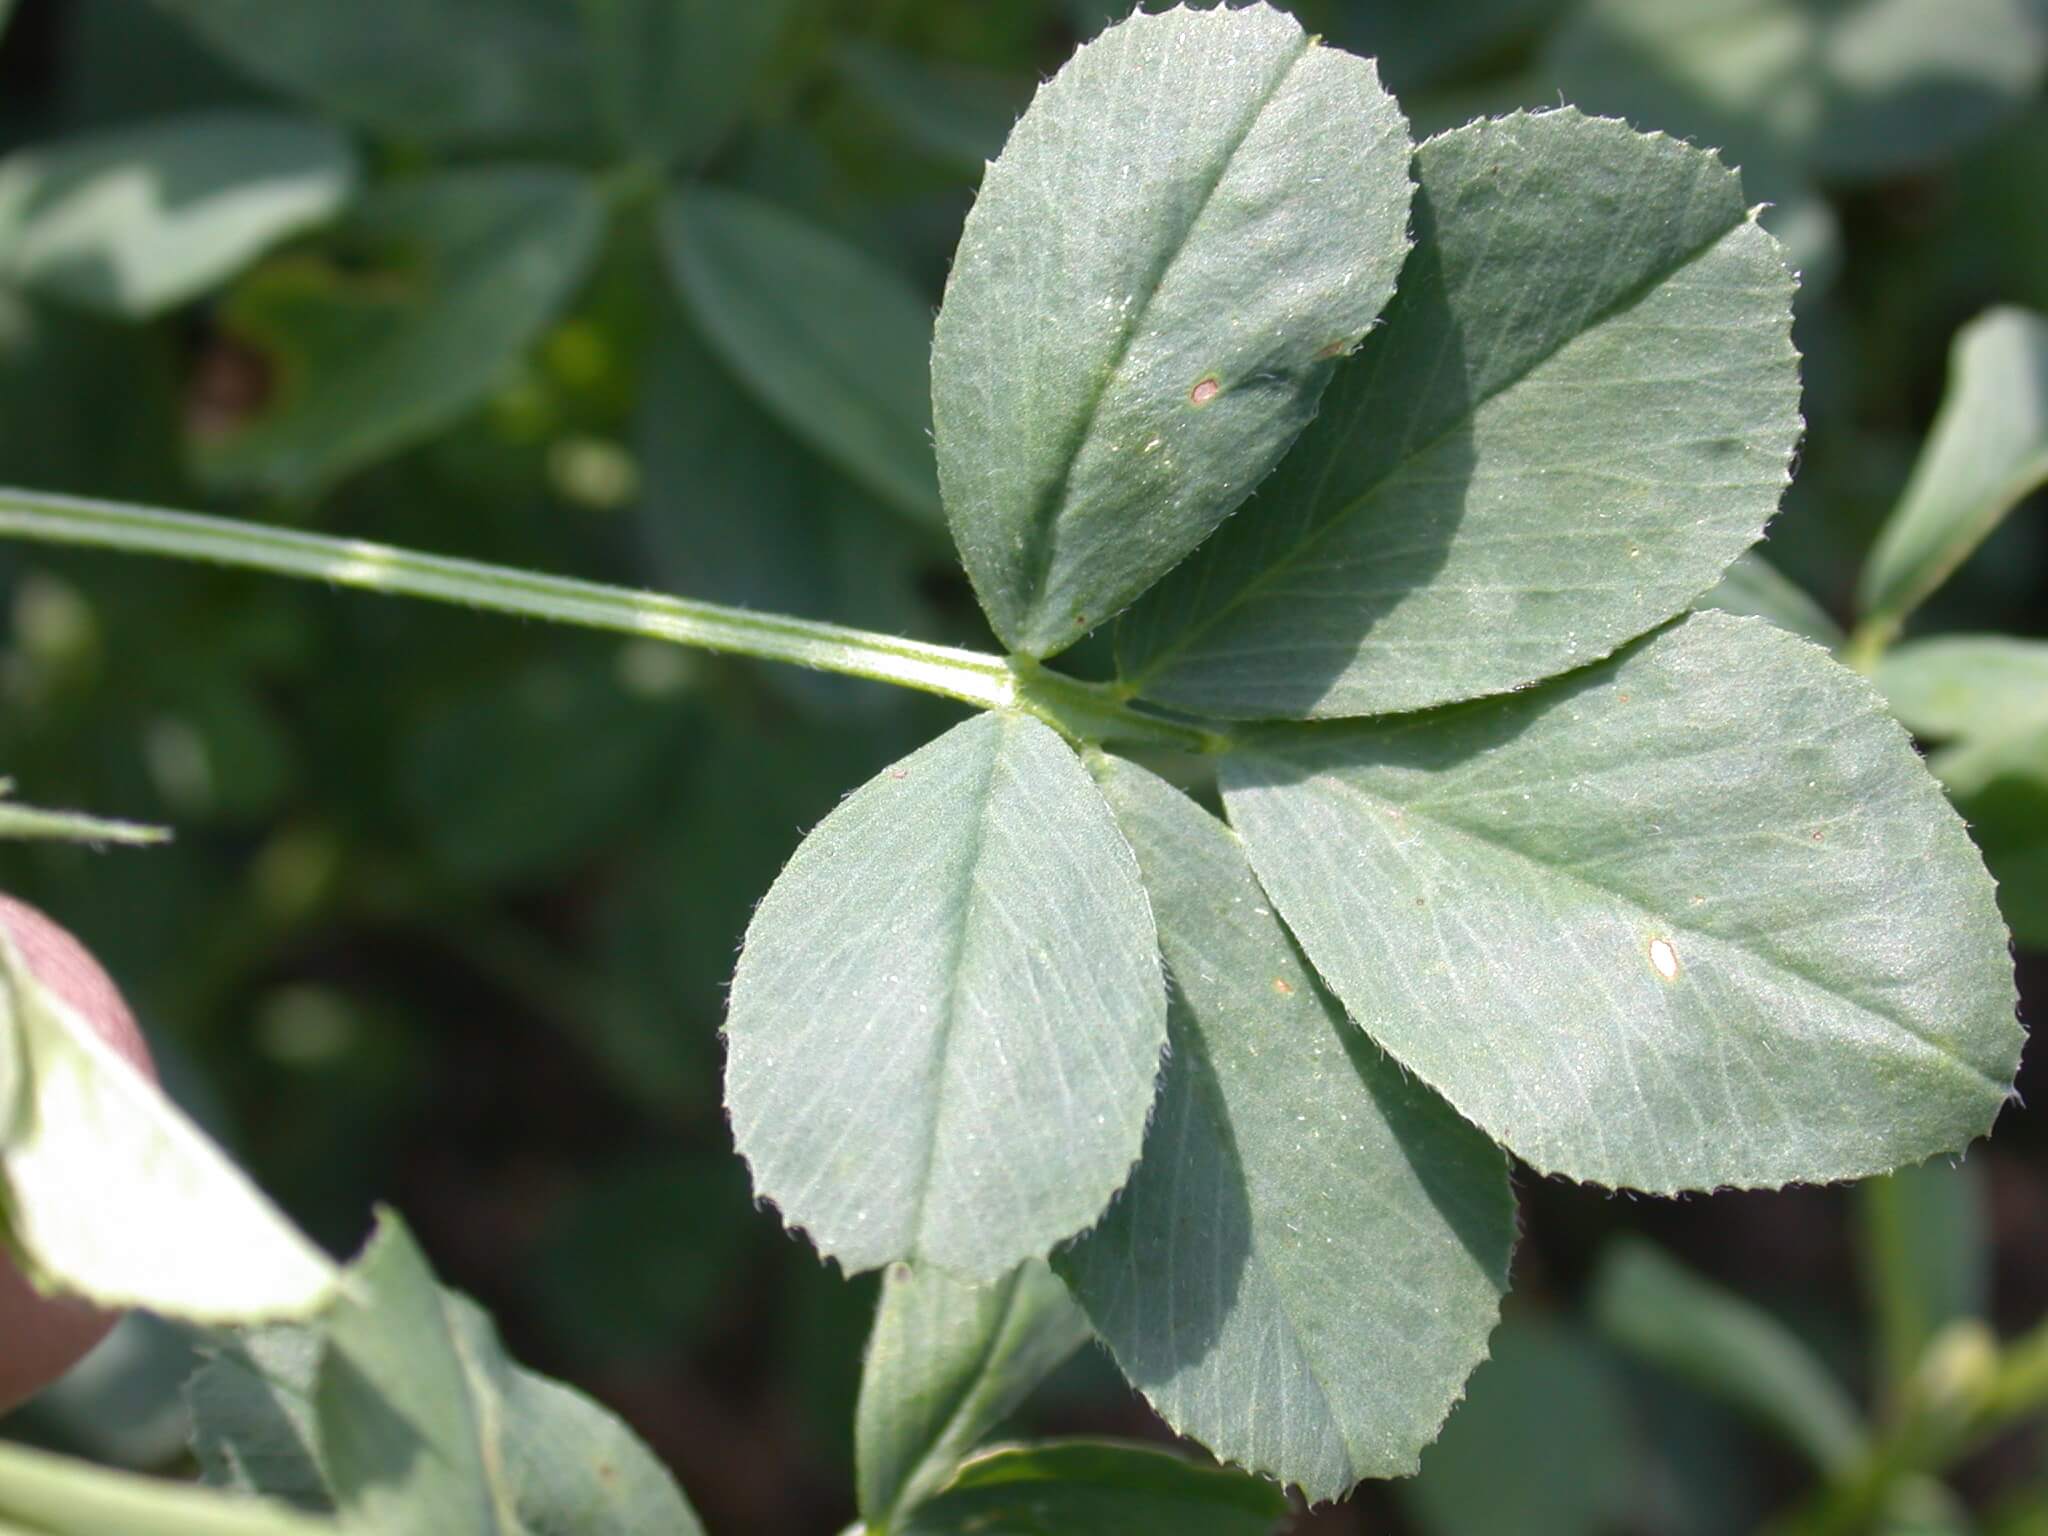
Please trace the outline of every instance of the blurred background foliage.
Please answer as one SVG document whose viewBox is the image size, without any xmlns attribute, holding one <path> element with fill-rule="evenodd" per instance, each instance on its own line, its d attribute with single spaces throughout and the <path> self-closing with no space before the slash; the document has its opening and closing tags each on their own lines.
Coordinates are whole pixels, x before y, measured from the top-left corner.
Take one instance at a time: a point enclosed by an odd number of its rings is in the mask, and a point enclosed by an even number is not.
<svg viewBox="0 0 2048 1536">
<path fill-rule="evenodd" d="M 0 58 L 0 482 L 193 507 L 970 644 L 991 643 L 944 538 L 926 435 L 925 348 L 949 253 L 980 170 L 1039 80 L 1119 8 L 1064 0 L 14 0 Z M 142 854 L 9 844 L 0 881 L 88 939 L 146 1018 L 173 1091 L 330 1248 L 354 1251 L 376 1198 L 403 1209 L 445 1277 L 494 1309 L 516 1353 L 616 1406 L 676 1469 L 714 1531 L 831 1531 L 851 1516 L 849 1424 L 873 1286 L 845 1283 L 752 1203 L 718 1108 L 721 998 L 745 918 L 799 838 L 843 793 L 948 721 L 947 707 L 865 684 L 192 568 L 0 546 L 0 762 L 29 799 L 177 826 L 176 844 Z M 1951 337 L 1992 304 L 2048 310 L 2048 4 L 2014 0 L 1298 0 L 1308 27 L 1380 61 L 1422 134 L 1506 107 L 1571 102 L 1728 149 L 1798 265 L 1809 438 L 1767 557 L 1838 619 L 1941 400 Z M 2048 1310 L 2048 1136 L 2016 1109 L 1967 1164 L 1879 1187 L 1643 1203 L 1522 1176 L 1527 1227 L 1508 1324 L 1421 1478 L 1314 1516 L 1302 1529 L 1578 1535 L 1749 1530 L 1830 1471 L 1940 1341 L 2022 1332 Z M 132 1466 L 178 1464 L 183 1340 L 140 1319 L 5 1432 Z M 2048 636 L 2048 524 L 2037 492 L 1918 615 L 1911 631 Z M 2048 1532 L 2048 1443 L 2025 1425 L 1996 1435 L 1896 1531 Z M 1974 813 L 2024 939 L 2048 946 L 2048 736 Z M 1157 1433 L 1103 1359 L 1084 1355 L 1038 1399 L 1033 1427 Z M 2020 955 L 2034 1014 L 2048 995 L 2048 957 Z"/>
</svg>

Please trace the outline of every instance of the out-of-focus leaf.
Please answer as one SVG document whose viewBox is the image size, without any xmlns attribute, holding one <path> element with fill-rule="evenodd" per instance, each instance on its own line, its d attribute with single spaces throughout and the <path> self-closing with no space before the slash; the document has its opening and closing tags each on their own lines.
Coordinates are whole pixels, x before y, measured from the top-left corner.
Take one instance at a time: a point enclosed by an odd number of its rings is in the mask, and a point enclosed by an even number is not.
<svg viewBox="0 0 2048 1536">
<path fill-rule="evenodd" d="M 1895 1392 L 1920 1361 L 1929 1341 L 1950 1322 L 1983 1315 L 1988 1297 L 1988 1230 L 1984 1188 L 1977 1163 L 1955 1164 L 1937 1159 L 1858 1186 L 1857 1195 L 1866 1285 L 1877 1320 L 1884 1379 Z"/>
<path fill-rule="evenodd" d="M 1845 637 L 1841 629 L 1811 596 L 1778 571 L 1759 553 L 1753 550 L 1745 554 L 1732 565 L 1720 583 L 1695 602 L 1696 609 L 1715 609 L 1740 616 L 1759 617 L 1832 650 L 1839 647 Z"/>
<path fill-rule="evenodd" d="M 261 268 L 230 296 L 224 323 L 269 363 L 273 395 L 251 419 L 201 449 L 201 467 L 220 484 L 300 491 L 316 488 L 434 433 L 480 402 L 555 315 L 584 275 L 603 225 L 603 206 L 586 179 L 564 171 L 517 168 L 449 171 L 384 187 L 362 201 L 344 232 L 377 259 L 376 270 L 361 273 L 308 257 Z"/>
<path fill-rule="evenodd" d="M 845 44 L 837 59 L 843 75 L 912 142 L 932 154 L 978 171 L 995 157 L 1030 99 L 1028 84 L 982 73 L 948 72 L 915 57 L 864 39 Z"/>
<path fill-rule="evenodd" d="M 1419 1477 L 1399 1488 L 1404 1507 L 1429 1536 L 1603 1536 L 1624 1522 L 1642 1458 L 1636 1430 L 1619 1383 L 1591 1342 L 1555 1322 L 1512 1317 L 1493 1335 L 1490 1358 L 1480 1366 L 1439 1440 L 1423 1453 Z"/>
<path fill-rule="evenodd" d="M 269 247 L 334 215 L 354 192 L 357 171 L 352 147 L 332 126 L 280 113 L 211 112 L 67 140 L 19 154 L 0 166 L 0 274 L 57 297 L 122 316 L 147 316 L 184 302 L 221 284 Z"/>
<path fill-rule="evenodd" d="M 1874 689 L 1811 645 L 1760 620 L 1697 613 L 1598 665 L 1506 699 L 1342 727 L 1268 727 L 1220 763 L 1225 802 L 1264 886 L 1313 963 L 1370 1035 L 1483 1129 L 1538 1168 L 1586 1181 L 1665 1193 L 1862 1177 L 1963 1147 L 1987 1130 L 2008 1099 L 2021 1046 L 2007 933 L 1977 851 Z"/>
<path fill-rule="evenodd" d="M 1170 1424 L 1229 1462 L 1300 1487 L 1311 1500 L 1339 1499 L 1362 1479 L 1411 1472 L 1485 1350 L 1507 1282 L 1516 1210 L 1501 1152 L 1369 1043 L 1321 988 L 1271 911 L 1237 840 L 1222 823 L 1154 775 L 1114 758 L 1091 764 L 1143 873 L 1173 984 L 1166 1077 L 1140 1166 L 1101 1224 L 1056 1260 L 1125 1374 Z"/>
<path fill-rule="evenodd" d="M 1481 121 L 1428 142 L 1417 152 L 1416 247 L 1385 320 L 1337 375 L 1317 419 L 1251 504 L 1141 602 L 1118 628 L 1119 670 L 1148 697 L 1181 708 L 1239 718 L 1355 716 L 1418 708 L 1517 688 L 1596 659 L 1692 604 L 1757 537 L 1779 503 L 1800 429 L 1797 358 L 1790 341 L 1792 283 L 1774 241 L 1753 223 L 1738 175 L 1701 150 L 1567 110 Z"/>
<path fill-rule="evenodd" d="M 1909 485 L 1877 540 L 1863 572 L 1859 596 L 1865 622 L 1892 630 L 1933 593 L 2021 500 L 2048 480 L 2048 318 L 2023 310 L 1999 308 L 1959 332 L 1952 350 L 1947 394 Z"/>
<path fill-rule="evenodd" d="M 1406 100 L 1409 93 L 1429 89 L 1446 79 L 1524 43 L 1569 10 L 1576 0 L 1466 0 L 1451 8 L 1430 0 L 1340 0 L 1328 32 L 1334 42 L 1377 60 L 1390 88 Z"/>
<path fill-rule="evenodd" d="M 795 0 L 746 0 L 741 5 L 722 0 L 584 0 L 584 10 L 596 50 L 600 87 L 613 129 L 623 146 L 660 164 L 697 162 L 717 146 L 746 104 L 764 61 L 789 20 Z"/>
<path fill-rule="evenodd" d="M 1582 106 L 1728 149 L 1766 193 L 1801 168 L 1828 178 L 1872 179 L 1938 160 L 1978 136 L 2029 98 L 2048 55 L 2048 18 L 2032 0 L 1590 0 L 1555 37 L 1543 65 L 1549 82 Z"/>
<path fill-rule="evenodd" d="M 11 1536 L 340 1536 L 340 1527 L 273 1502 L 117 1471 L 15 1445 L 0 1444 L 0 1530 Z"/>
<path fill-rule="evenodd" d="M 860 1511 L 871 1529 L 884 1530 L 950 1480 L 969 1451 L 1017 1407 L 1028 1393 L 1090 1336 L 1087 1320 L 1042 1260 L 1031 1260 L 994 1285 L 974 1286 L 931 1266 L 895 1265 L 887 1272 L 865 1358 L 856 1424 L 856 1481 Z"/>
<path fill-rule="evenodd" d="M 1823 1473 L 1845 1474 L 1868 1452 L 1868 1434 L 1845 1390 L 1793 1332 L 1743 1299 L 1699 1277 L 1648 1244 L 1630 1240 L 1609 1250 L 1594 1282 L 1593 1313 L 1602 1331 L 1622 1347 L 1741 1409 L 1808 1456 Z"/>
<path fill-rule="evenodd" d="M 926 634 L 935 621 L 917 583 L 939 540 L 905 525 L 797 440 L 747 394 L 686 321 L 673 315 L 661 324 L 644 366 L 635 439 L 641 470 L 640 526 L 662 590 L 760 611 L 822 617 L 894 634 Z M 859 681 L 778 666 L 765 673 L 772 685 L 834 714 L 876 713 L 898 706 L 900 694 Z"/>
<path fill-rule="evenodd" d="M 326 1343 L 313 1394 L 319 1458 L 347 1525 L 387 1536 L 582 1536 L 592 1530 L 592 1510 L 604 1510 L 603 1530 L 661 1536 L 701 1536 L 701 1527 L 666 1471 L 626 1427 L 584 1396 L 512 1364 L 486 1316 L 468 1300 L 442 1290 L 404 1226 L 386 1212 L 365 1254 L 350 1268 L 344 1297 L 322 1325 Z"/>
<path fill-rule="evenodd" d="M 275 1498 L 312 1513 L 332 1512 L 335 1502 L 318 1458 L 318 1434 L 312 1397 L 317 1381 L 322 1345 L 317 1331 L 288 1325 L 223 1336 L 210 1345 L 207 1361 L 185 1387 L 192 1420 L 192 1446 L 203 1480 L 210 1486 Z"/>
<path fill-rule="evenodd" d="M 1983 743 L 2025 736 L 2048 722 L 2048 642 L 1992 635 L 1951 635 L 1909 642 L 1887 652 L 1874 677 L 1896 716 L 1919 736 L 1937 741 L 1956 740 Z"/>
<path fill-rule="evenodd" d="M 158 0 L 249 74 L 284 92 L 313 102 L 351 122 L 390 133 L 450 145 L 588 142 L 595 134 L 595 94 L 575 6 L 562 0 L 290 0 Z"/>
<path fill-rule="evenodd" d="M 736 1140 L 760 1194 L 850 1272 L 916 1259 L 990 1282 L 1093 1223 L 1137 1161 L 1167 1028 L 1156 933 L 1135 862 L 1092 781 L 1064 741 L 1030 716 L 988 713 L 964 722 L 858 789 L 810 833 L 754 913 L 733 982 L 727 1024 L 727 1101 Z"/>
<path fill-rule="evenodd" d="M 1311 419 L 1339 358 L 1359 340 L 1387 301 L 1406 253 L 1410 147 L 1405 120 L 1368 61 L 1315 43 L 1290 16 L 1263 5 L 1134 15 L 1085 47 L 1041 90 L 985 179 L 957 251 L 932 348 L 935 442 L 949 521 L 985 610 L 1008 647 L 1039 657 L 1059 651 L 1112 617 L 1205 539 L 1241 503 Z"/>
<path fill-rule="evenodd" d="M 452 875 L 477 883 L 527 879 L 548 873 L 600 843 L 606 833 L 634 814 L 635 803 L 661 772 L 679 721 L 671 701 L 636 697 L 623 686 L 614 667 L 603 659 L 587 667 L 554 661 L 503 669 L 502 675 L 443 703 L 399 743 L 395 775 L 401 800 L 416 819 L 422 839 Z"/>
<path fill-rule="evenodd" d="M 201 1324 L 308 1316 L 329 1303 L 337 1278 L 334 1266 L 170 1102 L 64 1001 L 33 977 L 10 939 L 0 934 L 0 1029 L 14 1042 L 26 1080 L 0 1128 L 0 1202 L 8 1231 L 28 1273 L 45 1286 L 111 1308 L 138 1307 Z"/>
<path fill-rule="evenodd" d="M 1885 654 L 1875 677 L 1898 716 L 1921 737 L 1953 743 L 1933 753 L 1928 763 L 1956 801 L 1997 880 L 2000 905 L 2018 940 L 2030 946 L 2048 947 L 2048 643 L 1997 636 L 1944 636 L 1904 644 Z"/>
<path fill-rule="evenodd" d="M 1288 1509 L 1278 1488 L 1228 1469 L 1206 1467 L 1151 1448 L 1105 1442 L 1063 1442 L 995 1450 L 969 1463 L 949 1490 L 921 1508 L 896 1530 L 899 1536 L 1130 1536 L 1139 1532 L 1172 1532 L 1176 1536 L 1266 1536 Z"/>
<path fill-rule="evenodd" d="M 930 440 L 929 364 L 931 309 L 902 279 L 827 231 L 747 194 L 699 186 L 673 195 L 663 214 L 663 232 L 672 275 L 695 321 L 728 366 L 787 426 L 900 511 L 924 523 L 938 521 L 938 494 Z"/>
<path fill-rule="evenodd" d="M 554 1333 L 577 1359 L 603 1365 L 658 1362 L 698 1339 L 744 1274 L 754 1228 L 743 1172 L 728 1153 L 652 1158 L 644 1154 L 597 1171 L 556 1210 L 528 1264 L 535 1292 Z"/>
</svg>

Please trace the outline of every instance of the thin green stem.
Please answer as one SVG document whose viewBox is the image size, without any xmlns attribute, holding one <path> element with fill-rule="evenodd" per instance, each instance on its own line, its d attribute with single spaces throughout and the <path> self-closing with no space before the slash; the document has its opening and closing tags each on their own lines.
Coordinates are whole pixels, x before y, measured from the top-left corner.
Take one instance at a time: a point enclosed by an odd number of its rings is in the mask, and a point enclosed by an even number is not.
<svg viewBox="0 0 2048 1536">
<path fill-rule="evenodd" d="M 1867 676 L 1874 672 L 1884 653 L 1897 637 L 1901 627 L 1901 620 L 1887 616 L 1871 616 L 1858 624 L 1842 648 L 1840 658 L 1846 665 Z"/>
<path fill-rule="evenodd" d="M 376 543 L 184 513 L 11 489 L 0 489 L 0 537 L 177 558 L 436 601 L 666 641 L 695 648 L 812 668 L 923 691 L 978 707 L 1019 709 L 1034 714 L 1076 740 L 1131 742 L 1186 751 L 1215 751 L 1222 743 L 1211 733 L 1129 707 L 1110 690 L 1051 673 L 1028 662 L 839 626 L 412 551 Z"/>
</svg>

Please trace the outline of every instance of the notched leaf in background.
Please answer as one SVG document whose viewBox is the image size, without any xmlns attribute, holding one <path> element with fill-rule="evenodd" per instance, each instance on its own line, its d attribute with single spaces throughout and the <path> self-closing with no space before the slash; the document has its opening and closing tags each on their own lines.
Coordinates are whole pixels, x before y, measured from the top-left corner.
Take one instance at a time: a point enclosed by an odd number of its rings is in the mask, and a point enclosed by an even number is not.
<svg viewBox="0 0 2048 1536">
<path fill-rule="evenodd" d="M 1011 649 L 1047 657 L 1106 621 L 1187 554 L 1242 502 L 1311 418 L 1338 356 L 1362 335 L 1388 299 L 1407 244 L 1407 124 L 1369 62 L 1314 43 L 1287 14 L 1257 6 L 1133 16 L 1081 50 L 1039 94 L 990 168 L 959 245 L 932 346 L 935 441 L 948 516 L 968 571 L 996 632 Z"/>
<path fill-rule="evenodd" d="M 1703 612 L 1600 664 L 1510 698 L 1348 726 L 1271 728 L 1221 764 L 1225 799 L 1263 884 L 1312 961 L 1364 1030 L 1490 1134 L 1541 1171 L 1657 1193 L 1854 1179 L 1962 1148 L 1989 1128 L 2011 1090 L 2021 1047 L 2008 936 L 1977 850 L 1873 689 L 1811 645 L 1759 621 Z"/>
<path fill-rule="evenodd" d="M 1152 918 L 1133 858 L 1093 783 L 1067 744 L 1030 716 L 988 713 L 966 721 L 859 788 L 810 833 L 754 913 L 733 982 L 726 1028 L 728 1110 L 758 1193 L 850 1272 L 918 1259 L 990 1282 L 1094 1222 L 1137 1160 L 1165 1037 L 1165 993 Z"/>
<path fill-rule="evenodd" d="M 1589 662 L 1686 608 L 1756 539 L 1779 503 L 1800 429 L 1798 363 L 1790 339 L 1792 282 L 1774 241 L 1752 221 L 1737 175 L 1706 152 L 1566 109 L 1479 122 L 1429 141 L 1416 154 L 1415 247 L 1385 320 L 1331 384 L 1318 419 L 1246 508 L 1147 597 L 1118 626 L 1119 670 L 1149 699 L 1231 718 L 1358 717 L 1507 691 Z"/>
<path fill-rule="evenodd" d="M 1230 830 L 1162 780 L 1128 762 L 1100 756 L 1091 764 L 1144 872 L 1173 986 L 1166 1079 L 1139 1168 L 1102 1223 L 1056 1259 L 1124 1373 L 1173 1427 L 1225 1459 L 1299 1487 L 1313 1500 L 1338 1499 L 1364 1478 L 1408 1475 L 1460 1393 L 1497 1318 L 1516 1232 L 1514 1202 L 1502 1153 L 1354 1029 L 1296 953 Z"/>
</svg>

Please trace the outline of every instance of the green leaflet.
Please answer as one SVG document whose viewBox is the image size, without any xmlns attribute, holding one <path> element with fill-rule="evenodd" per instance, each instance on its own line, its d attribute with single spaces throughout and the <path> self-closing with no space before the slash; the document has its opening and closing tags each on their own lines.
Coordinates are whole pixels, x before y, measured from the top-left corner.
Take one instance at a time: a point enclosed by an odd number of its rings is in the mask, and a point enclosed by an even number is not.
<svg viewBox="0 0 2048 1536">
<path fill-rule="evenodd" d="M 205 1362 L 184 1387 L 191 1420 L 191 1444 L 203 1480 L 208 1486 L 273 1497 L 313 1513 L 331 1513 L 335 1505 L 318 1452 L 319 1437 L 313 1402 L 323 1346 L 317 1331 L 293 1324 L 226 1334 L 207 1349 Z"/>
<path fill-rule="evenodd" d="M 368 128 L 442 144 L 586 144 L 596 137 L 595 94 L 575 6 L 564 0 L 291 0 L 156 0 L 254 78 Z"/>
<path fill-rule="evenodd" d="M 1625 1240 L 1606 1254 L 1595 1280 L 1592 1308 L 1601 1330 L 1623 1347 L 1741 1409 L 1807 1455 L 1821 1472 L 1837 1479 L 1851 1474 L 1869 1452 L 1869 1437 L 1848 1394 L 1797 1333 L 1746 1300 L 1694 1274 L 1644 1241 Z"/>
<path fill-rule="evenodd" d="M 1721 582 L 1696 602 L 1696 608 L 1714 608 L 1734 615 L 1760 617 L 1833 651 L 1843 644 L 1843 631 L 1813 597 L 1782 574 L 1754 549 L 1741 556 L 1728 570 Z"/>
<path fill-rule="evenodd" d="M 341 1536 L 340 1527 L 268 1501 L 224 1494 L 171 1481 L 118 1471 L 19 1445 L 0 1445 L 0 1531 L 10 1536 Z"/>
<path fill-rule="evenodd" d="M 497 167 L 444 172 L 384 186 L 361 203 L 343 233 L 378 257 L 383 270 L 367 275 L 308 258 L 260 269 L 229 298 L 226 325 L 271 358 L 276 396 L 248 422 L 202 450 L 201 466 L 218 484 L 295 491 L 316 489 L 438 431 L 481 400 L 549 323 L 583 278 L 603 228 L 603 208 L 591 184 L 576 174 L 548 169 Z"/>
<path fill-rule="evenodd" d="M 206 112 L 115 130 L 16 155 L 0 167 L 0 274 L 55 296 L 121 316 L 148 316 L 197 296 L 222 283 L 269 247 L 334 215 L 354 192 L 357 172 L 352 146 L 329 125 L 277 112 Z"/>
<path fill-rule="evenodd" d="M 1767 163 L 1836 180 L 1875 178 L 1942 159 L 2024 103 L 2037 87 L 2048 52 L 2048 20 L 2031 0 L 1591 0 L 1556 35 L 1540 67 L 1545 88 L 1554 85 L 1583 106 L 1665 126 L 1698 142 L 1722 145 L 1745 165 Z"/>
<path fill-rule="evenodd" d="M 856 1481 L 861 1514 L 870 1531 L 879 1533 L 950 1480 L 969 1451 L 1015 1409 L 1029 1391 L 1090 1337 L 1087 1321 L 1043 1260 L 1031 1260 L 992 1286 L 972 1286 L 938 1269 L 897 1264 L 889 1269 L 867 1348 L 856 1420 Z"/>
<path fill-rule="evenodd" d="M 993 628 L 1010 648 L 1043 658 L 1114 615 L 1201 542 L 1249 493 L 1312 417 L 1337 356 L 1357 341 L 1389 297 L 1405 251 L 1409 149 L 1405 121 L 1368 62 L 1313 43 L 1285 13 L 1260 6 L 1134 15 L 1082 49 L 1038 95 L 988 174 L 961 236 L 932 352 L 935 439 L 948 519 Z"/>
<path fill-rule="evenodd" d="M 901 1536 L 1123 1536 L 1156 1532 L 1184 1536 L 1266 1536 L 1289 1508 L 1277 1489 L 1235 1472 L 1202 1466 L 1149 1447 L 1077 1440 L 996 1450 L 968 1464 L 952 1487 L 897 1528 Z"/>
<path fill-rule="evenodd" d="M 673 194 L 665 208 L 661 227 L 671 273 L 697 325 L 731 370 L 790 428 L 899 510 L 921 522 L 936 523 L 939 507 L 930 442 L 930 309 L 903 279 L 825 230 L 746 194 L 699 185 Z"/>
<path fill-rule="evenodd" d="M 441 1290 L 404 1225 L 385 1212 L 370 1245 L 348 1273 L 346 1297 L 324 1323 L 325 1348 L 312 1395 L 319 1442 L 316 1454 L 348 1529 L 399 1536 L 701 1536 L 695 1516 L 662 1466 L 623 1425 L 580 1393 L 516 1367 L 506 1356 L 487 1317 L 466 1299 Z"/>
<path fill-rule="evenodd" d="M 1074 753 L 1047 727 L 1027 716 L 987 713 L 964 722 L 859 788 L 811 832 L 754 914 L 733 982 L 727 1022 L 727 1100 L 738 1148 L 751 1167 L 757 1192 L 850 1272 L 916 1258 L 989 1282 L 1094 1222 L 1137 1158 L 1164 1042 L 1166 1004 L 1152 919 L 1131 853 Z"/>
<path fill-rule="evenodd" d="M 646 155 L 657 164 L 695 164 L 718 147 L 745 106 L 768 55 L 790 19 L 792 0 L 753 0 L 737 5 L 718 0 L 581 0 L 596 56 L 600 88 L 615 137 L 625 150 Z"/>
<path fill-rule="evenodd" d="M 1774 241 L 1751 221 L 1736 174 L 1699 150 L 1567 110 L 1478 122 L 1425 143 L 1416 156 L 1415 248 L 1385 321 L 1337 375 L 1317 420 L 1251 505 L 1144 600 L 1119 627 L 1120 670 L 1149 699 L 1233 718 L 1352 716 L 1411 709 L 1513 689 L 1595 659 L 1690 605 L 1759 534 L 1782 494 L 1799 429 L 1797 361 L 1789 340 L 1791 285 Z"/>
<path fill-rule="evenodd" d="M 1057 1260 L 1123 1371 L 1169 1423 L 1224 1459 L 1300 1487 L 1311 1500 L 1339 1499 L 1363 1478 L 1410 1474 L 1483 1354 L 1507 1285 L 1516 1209 L 1501 1152 L 1352 1028 L 1298 956 L 1229 830 L 1161 780 L 1130 763 L 1099 756 L 1092 766 L 1144 873 L 1173 984 L 1166 1080 L 1139 1168 L 1102 1223 Z"/>
<path fill-rule="evenodd" d="M 2021 1042 L 2006 933 L 1977 853 L 1871 688 L 1813 647 L 1764 623 L 1705 612 L 1538 691 L 1418 716 L 1339 727 L 1274 727 L 1221 764 L 1226 805 L 1267 891 L 1321 973 L 1369 1035 L 1508 1148 L 1545 1173 L 1656 1192 L 1854 1179 L 1959 1148 L 1987 1130 L 2010 1091 Z"/>
<path fill-rule="evenodd" d="M 1910 482 L 1879 536 L 1862 575 L 1858 598 L 1867 622 L 1893 630 L 1934 592 L 2021 500 L 2048 480 L 2048 319 L 2020 309 L 1999 309 L 1987 313 L 1958 334 L 1951 353 L 1948 391 Z"/>
<path fill-rule="evenodd" d="M 1997 883 L 2000 905 L 2021 944 L 2048 946 L 2048 644 L 1997 636 L 1947 636 L 1903 644 L 1884 655 L 1875 679 L 1898 716 L 1919 736 L 1952 743 L 1931 754 L 1929 766 L 1946 786 L 1983 850 Z"/>
<path fill-rule="evenodd" d="M 0 1214 L 27 1273 L 53 1288 L 109 1308 L 140 1306 L 180 1320 L 209 1323 L 310 1316 L 329 1302 L 337 1276 L 332 1264 L 159 1091 L 116 1054 L 73 1009 L 29 974 L 11 940 L 0 934 L 0 1028 L 10 1040 L 1 1056 L 13 1064 L 0 1078 L 12 1103 L 0 1120 Z"/>
</svg>

